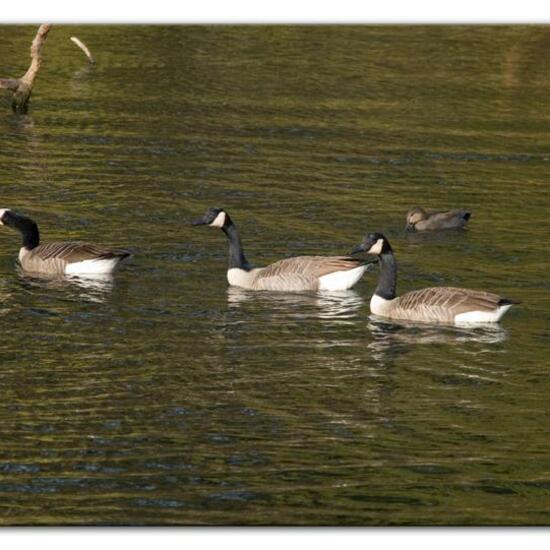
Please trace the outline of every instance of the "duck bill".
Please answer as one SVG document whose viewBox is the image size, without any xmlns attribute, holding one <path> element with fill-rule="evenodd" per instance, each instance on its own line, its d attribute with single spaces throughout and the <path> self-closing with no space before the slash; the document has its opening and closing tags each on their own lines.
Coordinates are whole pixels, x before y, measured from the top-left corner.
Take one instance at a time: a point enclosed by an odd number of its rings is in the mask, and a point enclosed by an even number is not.
<svg viewBox="0 0 550 550">
<path fill-rule="evenodd" d="M 412 232 L 416 231 L 415 230 L 415 228 L 413 224 L 407 223 L 405 227 L 405 231 Z"/>
</svg>

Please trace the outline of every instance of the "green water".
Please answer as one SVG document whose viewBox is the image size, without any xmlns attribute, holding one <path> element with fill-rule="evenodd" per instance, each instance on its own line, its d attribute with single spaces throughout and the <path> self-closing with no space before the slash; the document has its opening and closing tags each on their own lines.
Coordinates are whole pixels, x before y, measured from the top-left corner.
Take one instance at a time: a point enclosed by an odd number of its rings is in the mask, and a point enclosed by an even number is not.
<svg viewBox="0 0 550 550">
<path fill-rule="evenodd" d="M 54 26 L 48 37 L 28 116 L 11 115 L 7 93 L 0 102 L 0 205 L 33 216 L 45 240 L 78 239 L 130 249 L 136 256 L 109 282 L 95 284 L 29 279 L 15 269 L 20 238 L 7 228 L 0 228 L 0 524 L 158 524 L 439 525 L 550 524 L 550 332 L 549 235 L 550 121 L 550 27 Z M 227 245 L 220 231 L 188 224 L 212 205 L 225 207 L 239 226 L 248 258 L 258 266 L 292 255 L 348 253 L 367 231 L 384 231 L 395 249 L 400 270 L 398 292 L 439 284 L 490 290 L 523 301 L 506 316 L 499 330 L 472 330 L 389 325 L 369 318 L 369 301 L 378 273 L 369 273 L 352 291 L 338 294 L 256 294 L 226 287 Z M 406 211 L 416 203 L 430 209 L 468 207 L 474 212 L 467 231 L 411 236 L 404 233 Z M 28 67 L 28 49 L 37 27 L 0 27 L 0 77 L 19 77 Z M 69 39 L 74 34 L 87 43 L 98 63 L 92 67 Z"/>
</svg>

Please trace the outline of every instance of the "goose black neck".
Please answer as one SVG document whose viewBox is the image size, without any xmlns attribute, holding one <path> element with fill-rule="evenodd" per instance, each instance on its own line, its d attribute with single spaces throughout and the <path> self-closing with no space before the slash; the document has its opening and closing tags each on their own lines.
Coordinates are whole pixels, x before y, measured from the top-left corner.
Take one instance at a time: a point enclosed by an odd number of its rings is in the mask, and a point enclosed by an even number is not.
<svg viewBox="0 0 550 550">
<path fill-rule="evenodd" d="M 231 219 L 227 215 L 226 221 L 222 229 L 228 238 L 229 244 L 229 268 L 238 268 L 246 270 L 251 269 L 244 253 L 238 229 Z"/>
<path fill-rule="evenodd" d="M 27 217 L 9 211 L 4 214 L 3 220 L 4 224 L 9 226 L 21 233 L 23 242 L 22 246 L 30 250 L 38 246 L 40 241 L 38 226 L 34 221 Z"/>
<path fill-rule="evenodd" d="M 395 299 L 396 294 L 397 272 L 397 264 L 392 251 L 381 253 L 378 258 L 379 260 L 380 271 L 378 284 L 375 291 L 375 294 L 387 300 Z"/>
</svg>

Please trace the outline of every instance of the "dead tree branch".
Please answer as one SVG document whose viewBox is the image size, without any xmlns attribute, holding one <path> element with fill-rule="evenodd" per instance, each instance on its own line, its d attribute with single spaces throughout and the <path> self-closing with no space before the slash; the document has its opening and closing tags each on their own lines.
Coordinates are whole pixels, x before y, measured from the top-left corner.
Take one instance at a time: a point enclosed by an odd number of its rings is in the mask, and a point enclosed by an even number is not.
<svg viewBox="0 0 550 550">
<path fill-rule="evenodd" d="M 94 64 L 96 62 L 95 61 L 90 51 L 86 45 L 78 38 L 74 36 L 73 36 L 69 39 L 78 46 L 84 53 L 88 59 L 88 60 L 90 64 Z"/>
<path fill-rule="evenodd" d="M 12 103 L 12 110 L 17 113 L 27 113 L 29 99 L 33 89 L 34 81 L 42 63 L 42 48 L 52 24 L 41 24 L 31 46 L 31 63 L 26 73 L 20 79 L 0 79 L 0 88 L 8 89 L 13 92 Z"/>
</svg>

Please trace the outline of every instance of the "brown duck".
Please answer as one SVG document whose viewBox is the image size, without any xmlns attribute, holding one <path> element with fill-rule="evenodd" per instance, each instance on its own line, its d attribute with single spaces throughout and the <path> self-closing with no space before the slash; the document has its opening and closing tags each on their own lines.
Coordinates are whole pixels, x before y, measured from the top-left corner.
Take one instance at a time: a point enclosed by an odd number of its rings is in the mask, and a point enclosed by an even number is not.
<svg viewBox="0 0 550 550">
<path fill-rule="evenodd" d="M 415 207 L 408 212 L 406 229 L 410 231 L 428 231 L 463 228 L 471 217 L 471 211 L 457 209 L 443 212 L 435 212 L 429 213 L 420 207 Z"/>
</svg>

